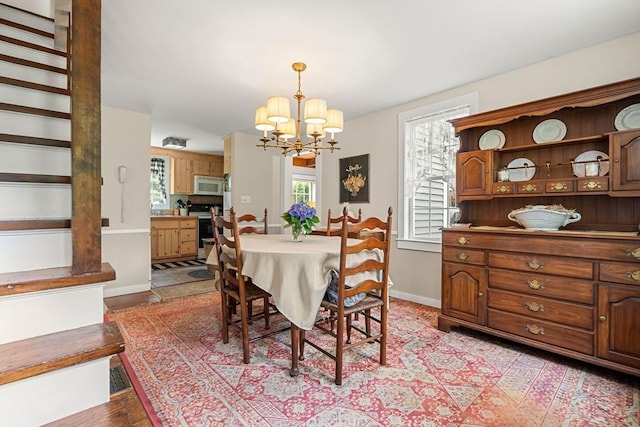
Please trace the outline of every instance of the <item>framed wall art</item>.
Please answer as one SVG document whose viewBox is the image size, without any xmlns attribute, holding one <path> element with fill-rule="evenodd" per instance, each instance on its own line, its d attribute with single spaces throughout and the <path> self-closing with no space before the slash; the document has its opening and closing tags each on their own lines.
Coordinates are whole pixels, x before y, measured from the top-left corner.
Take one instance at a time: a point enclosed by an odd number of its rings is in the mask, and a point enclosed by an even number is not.
<svg viewBox="0 0 640 427">
<path fill-rule="evenodd" d="M 339 159 L 340 173 L 340 192 L 340 203 L 369 203 L 369 154 L 361 155 Z"/>
</svg>

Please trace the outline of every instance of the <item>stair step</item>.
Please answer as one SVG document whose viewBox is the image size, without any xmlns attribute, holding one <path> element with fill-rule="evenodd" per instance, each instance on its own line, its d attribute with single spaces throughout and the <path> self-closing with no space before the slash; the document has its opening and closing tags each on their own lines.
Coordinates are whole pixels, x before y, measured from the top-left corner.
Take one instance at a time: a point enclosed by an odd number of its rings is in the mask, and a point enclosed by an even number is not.
<svg viewBox="0 0 640 427">
<path fill-rule="evenodd" d="M 32 107 L 18 105 L 6 103 L 0 103 L 0 110 L 10 111 L 29 114 L 47 117 L 59 118 L 60 119 L 71 119 L 71 114 L 63 112 Z"/>
<path fill-rule="evenodd" d="M 60 74 L 67 75 L 67 69 L 39 62 L 13 56 L 4 54 L 0 54 L 0 61 L 3 61 L 23 66 L 40 69 L 45 71 L 54 72 Z"/>
<path fill-rule="evenodd" d="M 43 46 L 33 43 L 11 37 L 3 35 L 0 35 L 0 41 L 20 46 L 37 51 L 43 52 L 63 57 L 67 56 L 66 52 Z"/>
<path fill-rule="evenodd" d="M 48 138 L 33 137 L 29 136 L 8 134 L 4 133 L 0 133 L 0 141 L 7 142 L 22 144 L 38 145 L 43 146 L 66 148 L 71 148 L 71 141 Z"/>
<path fill-rule="evenodd" d="M 149 419 L 139 398 L 134 389 L 129 389 L 128 391 L 114 395 L 109 402 L 94 407 L 53 422 L 44 425 L 44 427 L 60 427 L 83 426 L 104 427 L 121 426 L 144 427 L 153 425 Z"/>
<path fill-rule="evenodd" d="M 2 385 L 32 377 L 59 369 L 73 366 L 107 357 L 124 351 L 124 340 L 115 322 L 107 322 L 21 340 L 0 345 L 0 352 L 3 356 L 3 363 L 0 367 L 0 385 Z"/>
<path fill-rule="evenodd" d="M 28 32 L 44 37 L 54 39 L 54 34 L 48 31 L 36 28 L 9 20 L 0 17 L 0 24 L 15 28 L 24 31 Z"/>
<path fill-rule="evenodd" d="M 0 84 L 4 84 L 42 91 L 47 92 L 64 95 L 69 95 L 70 93 L 68 89 L 47 85 L 6 77 L 0 75 Z"/>
<path fill-rule="evenodd" d="M 115 272 L 112 266 L 108 263 L 102 263 L 101 267 L 101 271 L 79 275 L 71 275 L 71 267 L 57 267 L 38 270 L 32 270 L 20 272 L 0 273 L 0 296 L 19 294 L 87 284 L 111 281 L 115 279 Z"/>
<path fill-rule="evenodd" d="M 33 174 L 11 173 L 4 173 L 0 172 L 0 182 L 9 182 L 32 183 L 61 184 L 71 184 L 71 176 L 53 175 Z"/>
<path fill-rule="evenodd" d="M 62 218 L 63 219 L 39 219 L 17 220 L 0 220 L 0 231 L 38 230 L 57 229 L 67 229 L 71 228 L 71 220 Z M 109 218 L 101 218 L 101 227 L 109 227 Z M 2 276 L 0 273 L 0 284 L 2 281 Z M 0 296 L 2 292 L 0 288 Z"/>
</svg>

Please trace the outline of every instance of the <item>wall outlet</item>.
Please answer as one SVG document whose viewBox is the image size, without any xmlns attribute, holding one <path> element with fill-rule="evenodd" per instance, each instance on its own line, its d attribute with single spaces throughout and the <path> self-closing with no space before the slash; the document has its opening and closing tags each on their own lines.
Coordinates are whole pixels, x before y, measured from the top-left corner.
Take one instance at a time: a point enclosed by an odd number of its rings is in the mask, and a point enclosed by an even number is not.
<svg viewBox="0 0 640 427">
<path fill-rule="evenodd" d="M 251 196 L 244 195 L 242 196 L 241 197 L 241 203 L 251 203 Z"/>
</svg>

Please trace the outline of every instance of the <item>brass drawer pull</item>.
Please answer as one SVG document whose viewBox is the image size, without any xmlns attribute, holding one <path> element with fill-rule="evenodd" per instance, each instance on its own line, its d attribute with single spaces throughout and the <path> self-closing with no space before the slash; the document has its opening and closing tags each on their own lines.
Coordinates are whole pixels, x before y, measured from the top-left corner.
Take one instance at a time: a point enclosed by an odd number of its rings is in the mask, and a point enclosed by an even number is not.
<svg viewBox="0 0 640 427">
<path fill-rule="evenodd" d="M 544 335 L 544 328 L 541 327 L 535 324 L 532 325 L 528 324 L 524 327 L 529 333 L 536 335 Z"/>
<path fill-rule="evenodd" d="M 550 187 L 551 189 L 556 191 L 567 190 L 567 184 L 563 182 L 559 183 L 554 183 L 550 185 Z"/>
<path fill-rule="evenodd" d="M 601 189 L 602 187 L 600 182 L 594 181 L 591 181 L 584 183 L 582 187 L 584 189 L 592 190 L 597 189 Z"/>
<path fill-rule="evenodd" d="M 457 239 L 458 243 L 462 245 L 468 245 L 470 242 L 466 237 L 462 236 Z"/>
<path fill-rule="evenodd" d="M 635 281 L 640 282 L 640 270 L 637 270 L 633 272 L 627 272 L 626 275 L 627 278 Z"/>
<path fill-rule="evenodd" d="M 636 249 L 631 249 L 625 250 L 626 257 L 627 256 L 628 256 L 636 258 L 636 259 L 640 259 L 640 248 L 634 248 Z"/>
<path fill-rule="evenodd" d="M 460 252 L 457 256 L 458 259 L 462 261 L 466 261 L 469 257 L 466 253 L 462 252 Z"/>
<path fill-rule="evenodd" d="M 537 280 L 538 279 L 532 279 L 534 280 L 527 281 L 527 287 L 534 290 L 540 290 L 545 288 L 545 284 L 544 283 Z"/>
<path fill-rule="evenodd" d="M 533 184 L 527 184 L 521 188 L 525 192 L 532 192 L 537 191 L 537 186 Z"/>
<path fill-rule="evenodd" d="M 509 193 L 511 188 L 510 187 L 510 186 L 505 185 L 501 185 L 496 188 L 496 192 L 504 194 L 505 193 Z"/>
<path fill-rule="evenodd" d="M 534 270 L 538 270 L 543 268 L 544 267 L 544 263 L 541 263 L 534 259 L 533 260 L 527 261 L 525 263 L 527 266 L 528 267 Z"/>
<path fill-rule="evenodd" d="M 536 302 L 526 302 L 524 305 L 527 309 L 533 312 L 542 312 L 544 311 L 544 307 L 543 305 Z"/>
</svg>

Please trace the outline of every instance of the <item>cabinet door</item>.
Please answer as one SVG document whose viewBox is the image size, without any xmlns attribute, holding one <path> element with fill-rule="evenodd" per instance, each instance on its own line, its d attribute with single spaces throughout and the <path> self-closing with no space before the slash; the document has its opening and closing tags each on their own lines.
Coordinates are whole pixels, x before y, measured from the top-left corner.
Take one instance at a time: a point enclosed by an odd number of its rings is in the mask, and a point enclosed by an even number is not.
<svg viewBox="0 0 640 427">
<path fill-rule="evenodd" d="M 486 294 L 487 284 L 485 268 L 446 262 L 443 264 L 442 291 L 442 313 L 449 316 L 483 325 L 486 321 Z"/>
<path fill-rule="evenodd" d="M 471 199 L 487 199 L 491 198 L 492 185 L 493 181 L 493 168 L 492 153 L 489 149 L 485 151 L 475 151 L 458 153 L 457 158 L 457 168 L 456 173 L 458 200 Z"/>
<path fill-rule="evenodd" d="M 632 131 L 612 135 L 612 161 L 610 169 L 613 191 L 640 191 L 640 131 Z"/>
<path fill-rule="evenodd" d="M 211 163 L 206 160 L 192 160 L 192 175 L 208 176 L 212 176 L 211 169 Z"/>
<path fill-rule="evenodd" d="M 172 158 L 172 168 L 171 172 L 172 178 L 171 187 L 172 189 L 171 194 L 191 194 L 193 187 L 193 176 L 191 168 L 191 160 L 179 158 Z"/>
<path fill-rule="evenodd" d="M 157 249 L 159 258 L 168 257 L 172 257 L 179 256 L 180 250 L 179 229 L 158 229 L 157 232 Z"/>
<path fill-rule="evenodd" d="M 615 285 L 606 285 L 600 284 L 598 294 L 598 315 L 599 319 L 597 344 L 598 357 L 640 369 L 640 320 L 640 286 L 632 285 L 627 286 Z"/>
</svg>

